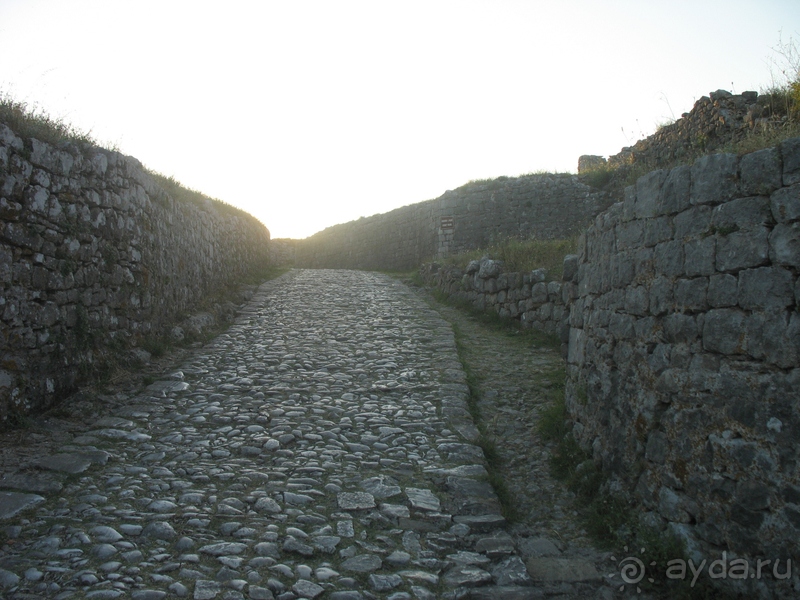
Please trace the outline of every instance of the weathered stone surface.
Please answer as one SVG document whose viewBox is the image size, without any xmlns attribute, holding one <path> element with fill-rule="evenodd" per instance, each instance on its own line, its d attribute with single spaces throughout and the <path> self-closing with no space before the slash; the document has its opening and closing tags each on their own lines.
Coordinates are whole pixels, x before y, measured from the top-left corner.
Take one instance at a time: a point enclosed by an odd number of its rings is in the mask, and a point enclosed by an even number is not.
<svg viewBox="0 0 800 600">
<path fill-rule="evenodd" d="M 381 567 L 382 563 L 381 559 L 377 555 L 371 554 L 362 554 L 348 559 L 341 563 L 340 568 L 346 571 L 361 573 L 370 573 L 376 571 Z"/>
<path fill-rule="evenodd" d="M 781 143 L 780 148 L 783 167 L 783 186 L 789 186 L 800 183 L 800 138 L 792 138 Z"/>
<path fill-rule="evenodd" d="M 770 259 L 776 264 L 784 266 L 792 266 L 797 265 L 800 261 L 800 223 L 795 222 L 789 225 L 782 224 L 778 224 L 774 229 L 770 235 L 769 242 L 770 246 L 769 251 Z"/>
<path fill-rule="evenodd" d="M 738 303 L 742 308 L 751 310 L 782 309 L 795 304 L 794 293 L 794 278 L 788 270 L 780 268 L 761 267 L 754 269 L 748 269 L 739 272 L 738 283 Z"/>
<path fill-rule="evenodd" d="M 662 186 L 659 201 L 659 214 L 669 215 L 681 212 L 686 209 L 691 205 L 690 199 L 691 181 L 691 166 L 682 166 L 670 170 Z"/>
<path fill-rule="evenodd" d="M 716 204 L 729 200 L 734 197 L 739 190 L 738 181 L 738 157 L 733 154 L 713 154 L 698 158 L 691 167 L 691 176 L 692 180 L 690 196 L 690 202 L 695 205 Z"/>
<path fill-rule="evenodd" d="M 492 575 L 488 572 L 473 566 L 456 566 L 444 574 L 442 580 L 445 585 L 452 588 L 462 587 L 475 587 L 492 582 Z"/>
<path fill-rule="evenodd" d="M 746 196 L 766 196 L 782 186 L 781 159 L 778 148 L 768 148 L 744 155 L 740 160 L 741 182 L 741 193 Z"/>
<path fill-rule="evenodd" d="M 301 597 L 307 598 L 312 600 L 321 596 L 325 592 L 325 588 L 308 580 L 301 579 L 292 586 L 292 590 Z"/>
<path fill-rule="evenodd" d="M 0 477 L 0 488 L 4 489 L 21 491 L 39 493 L 54 493 L 63 489 L 63 484 L 61 480 L 52 478 L 54 476 L 39 475 L 28 473 L 12 473 Z"/>
<path fill-rule="evenodd" d="M 398 495 L 402 492 L 401 488 L 391 478 L 381 477 L 368 478 L 359 485 L 375 498 L 389 498 Z"/>
<path fill-rule="evenodd" d="M 200 552 L 214 556 L 218 556 L 235 555 L 243 553 L 247 547 L 246 544 L 229 542 L 220 542 L 218 543 L 210 544 L 203 546 L 199 549 Z"/>
<path fill-rule="evenodd" d="M 751 231 L 745 232 L 734 232 L 727 235 L 718 236 L 716 248 L 716 267 L 718 271 L 727 272 L 733 272 L 743 269 L 761 266 L 767 263 L 769 259 L 769 230 L 765 227 L 758 227 Z"/>
<path fill-rule="evenodd" d="M 789 187 L 779 189 L 770 196 L 772 215 L 778 223 L 789 223 L 800 219 L 800 184 Z"/>
<path fill-rule="evenodd" d="M 436 511 L 440 510 L 440 503 L 439 499 L 435 497 L 431 491 L 427 489 L 407 488 L 406 487 L 405 492 L 411 504 L 412 508 L 425 511 Z"/>
<path fill-rule="evenodd" d="M 8 519 L 29 508 L 34 506 L 39 503 L 44 501 L 44 497 L 33 494 L 25 494 L 14 492 L 0 492 L 0 519 Z"/>
<path fill-rule="evenodd" d="M 477 274 L 477 277 L 484 280 L 498 277 L 503 272 L 503 263 L 499 261 L 486 258 L 487 259 L 481 259 L 480 264 L 480 268 Z"/>
<path fill-rule="evenodd" d="M 552 558 L 544 557 L 542 558 L 529 558 L 526 564 L 529 575 L 534 581 L 549 582 L 555 581 L 572 582 L 588 582 L 601 580 L 601 576 L 594 565 L 584 560 L 578 559 Z"/>
<path fill-rule="evenodd" d="M 348 510 L 360 510 L 372 508 L 376 507 L 375 499 L 372 494 L 364 492 L 343 492 L 338 494 L 338 504 L 341 509 Z"/>
<path fill-rule="evenodd" d="M 643 219 L 657 216 L 659 213 L 659 201 L 662 186 L 668 174 L 667 170 L 656 170 L 640 178 L 636 184 L 636 199 L 634 209 L 634 215 L 636 219 Z"/>
</svg>

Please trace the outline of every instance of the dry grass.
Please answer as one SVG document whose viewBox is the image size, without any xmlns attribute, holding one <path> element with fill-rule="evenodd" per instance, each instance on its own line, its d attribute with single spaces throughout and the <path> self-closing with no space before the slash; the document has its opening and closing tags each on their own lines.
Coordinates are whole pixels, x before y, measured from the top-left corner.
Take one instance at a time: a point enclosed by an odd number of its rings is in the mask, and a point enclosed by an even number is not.
<svg viewBox="0 0 800 600">
<path fill-rule="evenodd" d="M 61 118 L 52 117 L 38 106 L 15 100 L 7 93 L 1 93 L 0 98 L 0 122 L 4 123 L 18 135 L 25 138 L 30 137 L 55 145 L 59 145 L 65 142 L 84 144 L 99 145 L 90 133 L 81 131 Z"/>
<path fill-rule="evenodd" d="M 503 261 L 507 272 L 528 272 L 532 270 L 542 268 L 547 269 L 550 278 L 560 278 L 563 268 L 563 260 L 566 255 L 576 253 L 578 236 L 569 239 L 549 240 L 506 238 L 488 247 L 473 250 L 443 259 L 445 263 L 454 265 L 461 269 L 465 269 L 468 263 L 473 260 L 477 260 L 484 256 Z"/>
<path fill-rule="evenodd" d="M 81 146 L 89 145 L 104 148 L 110 151 L 119 151 L 115 146 L 99 144 L 89 133 L 81 131 L 61 118 L 53 117 L 38 106 L 15 100 L 6 92 L 0 95 L 0 122 L 5 124 L 23 139 L 32 138 L 56 146 L 62 146 L 66 143 L 72 143 Z M 222 213 L 234 214 L 247 219 L 256 220 L 252 215 L 219 199 L 209 197 L 201 192 L 184 186 L 172 176 L 167 176 L 146 168 L 147 173 L 155 180 L 157 184 L 175 200 L 179 202 L 189 202 L 201 206 L 212 205 Z"/>
</svg>

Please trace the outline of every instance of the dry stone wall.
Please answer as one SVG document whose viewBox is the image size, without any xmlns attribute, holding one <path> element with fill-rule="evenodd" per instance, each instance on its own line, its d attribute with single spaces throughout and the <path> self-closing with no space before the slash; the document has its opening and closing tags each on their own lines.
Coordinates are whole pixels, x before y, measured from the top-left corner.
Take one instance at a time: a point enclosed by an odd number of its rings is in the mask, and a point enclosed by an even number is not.
<svg viewBox="0 0 800 600">
<path fill-rule="evenodd" d="M 251 215 L 210 203 L 177 202 L 156 184 L 136 159 L 87 145 L 66 144 L 57 147 L 32 138 L 24 139 L 0 122 L 0 398 L 0 420 L 43 407 L 66 392 L 92 370 L 105 349 L 133 347 L 146 336 L 155 335 L 210 292 L 230 284 L 268 261 L 269 231 Z"/>
<path fill-rule="evenodd" d="M 463 271 L 455 266 L 429 263 L 422 266 L 420 272 L 426 284 L 439 288 L 453 300 L 467 302 L 479 310 L 493 310 L 501 317 L 517 320 L 523 328 L 532 328 L 559 337 L 565 357 L 570 327 L 569 322 L 570 308 L 577 295 L 577 285 L 571 281 L 577 269 L 577 255 L 565 256 L 564 271 L 566 281 L 548 280 L 546 269 L 537 269 L 527 273 L 505 272 L 503 262 L 485 257 L 480 260 L 471 261 Z"/>
<path fill-rule="evenodd" d="M 776 147 L 742 156 L 720 154 L 701 157 L 693 165 L 651 172 L 625 191 L 625 199 L 597 217 L 583 238 L 575 281 L 579 290 L 570 315 L 567 406 L 575 421 L 574 436 L 612 476 L 617 488 L 632 493 L 647 510 L 650 521 L 667 525 L 689 542 L 689 551 L 719 557 L 770 560 L 796 558 L 800 530 L 800 316 L 800 137 Z M 800 586 L 796 570 L 792 579 L 732 581 L 754 596 L 770 597 L 769 587 L 781 597 L 793 597 L 792 586 Z"/>
<path fill-rule="evenodd" d="M 557 239 L 578 235 L 611 201 L 610 196 L 581 183 L 575 175 L 526 175 L 514 178 L 502 177 L 492 181 L 470 183 L 433 200 L 410 205 L 388 212 L 331 227 L 297 243 L 296 260 L 299 266 L 318 268 L 345 268 L 398 270 L 416 268 L 424 261 L 482 247 L 508 237 L 519 238 Z"/>
<path fill-rule="evenodd" d="M 737 561 L 739 575 L 745 560 L 754 576 L 760 563 L 766 576 L 722 579 L 716 582 L 753 598 L 796 598 L 800 583 L 796 565 L 800 527 L 800 302 L 800 137 L 775 147 L 738 157 L 730 154 L 708 155 L 687 166 L 651 172 L 625 191 L 624 199 L 599 215 L 580 239 L 580 255 L 565 257 L 562 282 L 546 282 L 543 272 L 503 273 L 502 263 L 486 257 L 462 270 L 451 265 L 427 264 L 420 269 L 425 280 L 453 297 L 560 336 L 567 361 L 567 407 L 574 422 L 573 435 L 610 477 L 611 490 L 634 498 L 644 510 L 645 522 L 672 530 L 687 542 L 689 553 L 699 566 L 703 559 Z"/>
<path fill-rule="evenodd" d="M 270 261 L 273 266 L 282 267 L 293 266 L 296 262 L 296 249 L 298 240 L 285 238 L 274 238 L 270 240 Z"/>
</svg>

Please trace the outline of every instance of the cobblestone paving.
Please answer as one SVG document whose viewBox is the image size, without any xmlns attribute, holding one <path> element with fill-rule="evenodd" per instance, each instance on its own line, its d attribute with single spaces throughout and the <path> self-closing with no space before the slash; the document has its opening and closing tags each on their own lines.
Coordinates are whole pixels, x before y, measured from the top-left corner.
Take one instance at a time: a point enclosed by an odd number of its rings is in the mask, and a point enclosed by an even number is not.
<svg viewBox="0 0 800 600">
<path fill-rule="evenodd" d="M 544 343 L 534 344 L 522 336 L 515 338 L 507 333 L 481 324 L 478 320 L 455 308 L 436 302 L 425 288 L 416 292 L 434 306 L 439 313 L 459 331 L 461 338 L 461 357 L 472 372 L 475 400 L 487 439 L 492 442 L 499 460 L 493 468 L 508 490 L 505 502 L 514 515 L 513 521 L 496 537 L 503 537 L 526 562 L 530 571 L 543 571 L 548 581 L 536 581 L 535 585 L 549 593 L 578 598 L 611 598 L 619 594 L 622 582 L 617 565 L 611 554 L 594 548 L 575 511 L 574 495 L 550 475 L 549 457 L 557 444 L 543 442 L 537 433 L 540 411 L 548 407 L 564 377 L 564 363 L 559 350 Z"/>
<path fill-rule="evenodd" d="M 362 599 L 504 598 L 587 597 L 585 589 L 557 581 L 535 586 L 515 543 L 509 544 L 500 505 L 486 478 L 486 464 L 467 407 L 468 391 L 449 324 L 404 285 L 380 274 L 342 271 L 295 271 L 261 286 L 230 329 L 211 343 L 184 355 L 184 360 L 138 393 L 119 391 L 108 412 L 83 429 L 54 418 L 48 438 L 34 445 L 35 434 L 7 438 L 0 463 L 0 596 L 12 600 L 27 598 L 240 599 Z"/>
</svg>

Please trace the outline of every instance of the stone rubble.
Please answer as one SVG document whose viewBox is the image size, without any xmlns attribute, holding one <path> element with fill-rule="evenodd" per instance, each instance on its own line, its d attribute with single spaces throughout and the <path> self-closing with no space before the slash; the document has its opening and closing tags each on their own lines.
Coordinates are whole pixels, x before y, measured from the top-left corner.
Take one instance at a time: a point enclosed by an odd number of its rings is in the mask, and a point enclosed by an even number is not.
<svg viewBox="0 0 800 600">
<path fill-rule="evenodd" d="M 568 573 L 558 581 L 533 585 L 521 548 L 547 549 L 551 540 L 509 538 L 497 497 L 486 483 L 486 466 L 467 407 L 468 389 L 449 324 L 400 283 L 379 274 L 341 271 L 294 271 L 261 286 L 228 331 L 206 346 L 184 354 L 183 363 L 165 371 L 159 380 L 126 397 L 118 392 L 116 408 L 86 428 L 62 427 L 50 435 L 6 436 L 2 444 L 0 508 L 0 595 L 6 599 L 67 598 L 158 600 L 162 598 L 227 599 L 371 599 L 494 598 L 587 597 L 585 589 L 597 589 L 597 598 L 611 598 L 609 585 L 575 589 Z M 48 455 L 29 445 L 39 438 Z"/>
</svg>

